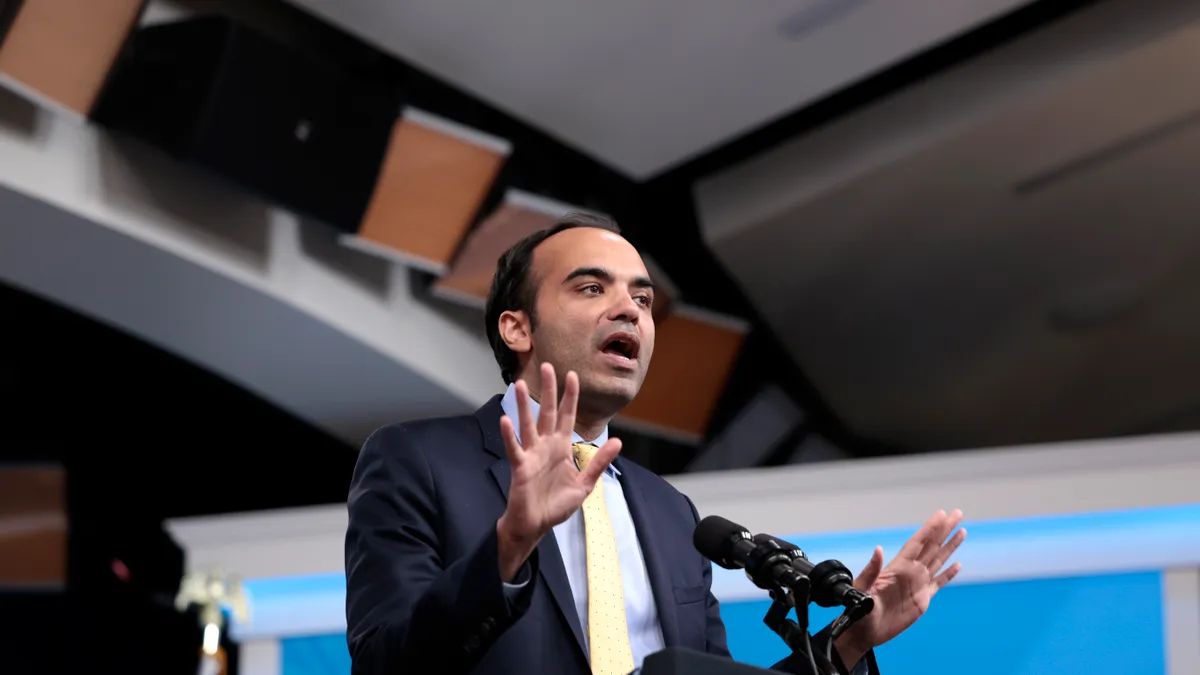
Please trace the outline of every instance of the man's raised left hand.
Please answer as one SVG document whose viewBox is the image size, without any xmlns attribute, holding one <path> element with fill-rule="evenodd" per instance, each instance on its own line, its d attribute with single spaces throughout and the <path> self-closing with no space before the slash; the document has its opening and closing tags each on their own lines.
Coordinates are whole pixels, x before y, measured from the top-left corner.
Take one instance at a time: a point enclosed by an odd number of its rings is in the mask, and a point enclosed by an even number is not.
<svg viewBox="0 0 1200 675">
<path fill-rule="evenodd" d="M 870 650 L 889 641 L 914 624 L 927 610 L 934 595 L 954 579 L 961 569 L 961 564 L 956 562 L 946 569 L 942 569 L 967 535 L 966 528 L 955 531 L 964 516 L 958 509 L 950 513 L 940 510 L 932 516 L 901 549 L 895 558 L 884 568 L 884 550 L 877 546 L 870 561 L 855 580 L 854 585 L 860 591 L 874 597 L 875 605 L 871 612 L 837 639 L 836 647 L 844 664 L 851 669 Z"/>
</svg>

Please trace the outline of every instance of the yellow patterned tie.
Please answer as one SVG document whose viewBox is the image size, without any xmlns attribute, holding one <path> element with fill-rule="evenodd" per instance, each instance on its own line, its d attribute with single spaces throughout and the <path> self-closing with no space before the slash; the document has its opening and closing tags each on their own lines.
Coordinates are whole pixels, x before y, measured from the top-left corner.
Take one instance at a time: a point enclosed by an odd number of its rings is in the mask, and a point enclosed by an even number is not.
<svg viewBox="0 0 1200 675">
<path fill-rule="evenodd" d="M 588 589 L 588 636 L 591 668 L 594 675 L 626 675 L 635 669 L 629 639 L 622 583 L 617 546 L 605 500 L 602 479 L 583 503 Z M 596 446 L 585 443 L 576 443 L 573 447 L 576 464 L 581 470 L 587 466 L 597 450 Z"/>
</svg>

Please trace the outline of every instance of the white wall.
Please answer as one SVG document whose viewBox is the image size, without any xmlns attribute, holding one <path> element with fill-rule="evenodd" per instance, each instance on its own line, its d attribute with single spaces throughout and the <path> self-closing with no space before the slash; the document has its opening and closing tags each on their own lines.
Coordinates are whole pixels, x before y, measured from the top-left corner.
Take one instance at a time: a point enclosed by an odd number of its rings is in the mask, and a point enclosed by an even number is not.
<svg viewBox="0 0 1200 675">
<path fill-rule="evenodd" d="M 923 522 L 934 510 L 961 508 L 973 521 L 1182 504 L 1200 501 L 1200 434 L 1188 433 L 926 454 L 672 477 L 671 482 L 694 500 L 702 515 L 716 513 L 760 531 L 812 534 L 835 531 L 902 527 Z M 823 514 L 820 518 L 800 517 L 796 514 Z"/>
<path fill-rule="evenodd" d="M 955 558 L 965 565 L 955 584 L 1165 569 L 1163 588 L 1165 652 L 1169 675 L 1192 675 L 1200 671 L 1200 514 L 1200 434 L 1181 434 L 840 462 L 783 468 L 672 476 L 675 486 L 693 498 L 702 515 L 720 514 L 757 532 L 773 532 L 798 543 L 817 559 L 838 558 L 856 573 L 878 542 L 890 559 L 901 543 L 936 508 L 963 508 L 969 537 Z M 346 523 L 346 508 L 341 504 L 280 511 L 186 519 L 168 522 L 168 529 L 186 550 L 189 569 L 217 565 L 249 579 L 247 587 L 265 589 L 282 576 L 290 591 L 260 594 L 251 604 L 252 621 L 234 626 L 233 635 L 250 643 L 257 663 L 266 664 L 254 674 L 274 675 L 279 638 L 338 633 L 345 629 L 342 549 Z M 742 573 L 714 568 L 713 592 L 724 603 L 763 598 Z M 1186 516 L 1172 521 L 1172 511 Z"/>
<path fill-rule="evenodd" d="M 239 645 L 239 675 L 278 675 L 282 674 L 281 646 L 278 640 L 274 639 L 248 641 Z"/>
<path fill-rule="evenodd" d="M 1200 536 L 1182 539 L 1171 531 L 1171 522 L 1143 524 L 1117 518 L 1111 535 L 1126 545 L 1114 545 L 1094 529 L 1073 531 L 1071 524 L 1061 526 L 1054 536 L 1032 535 L 1036 522 L 1019 535 L 988 536 L 986 524 L 994 521 L 1087 513 L 1117 512 L 1200 503 L 1200 434 L 1173 435 L 976 451 L 673 477 L 671 482 L 693 499 L 702 515 L 719 514 L 753 530 L 786 536 L 802 545 L 830 541 L 827 536 L 862 532 L 850 550 L 818 551 L 822 559 L 835 556 L 856 572 L 878 542 L 888 555 L 936 509 L 962 508 L 968 530 L 978 525 L 986 534 L 969 539 L 958 556 L 965 564 L 957 584 L 1076 574 L 1093 574 L 1168 567 L 1190 569 L 1200 566 Z M 168 522 L 169 531 L 186 550 L 189 570 L 215 565 L 248 579 L 344 574 L 342 555 L 347 512 L 341 504 L 278 511 L 185 519 Z M 243 636 L 330 632 L 344 628 L 343 590 L 328 582 L 260 606 L 259 617 L 240 629 Z M 713 592 L 724 601 L 760 596 L 741 573 L 716 569 Z"/>
</svg>

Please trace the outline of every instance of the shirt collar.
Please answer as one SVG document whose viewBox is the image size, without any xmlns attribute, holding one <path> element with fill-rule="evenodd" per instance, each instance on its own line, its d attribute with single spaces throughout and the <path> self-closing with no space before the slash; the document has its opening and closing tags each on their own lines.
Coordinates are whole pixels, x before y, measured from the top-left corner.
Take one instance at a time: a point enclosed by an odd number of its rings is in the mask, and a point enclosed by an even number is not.
<svg viewBox="0 0 1200 675">
<path fill-rule="evenodd" d="M 510 384 L 507 389 L 501 401 L 502 411 L 512 422 L 519 442 L 521 439 L 521 432 L 519 418 L 519 410 L 517 402 L 517 396 L 514 385 Z M 609 438 L 609 432 L 607 424 L 597 438 L 590 441 L 585 440 L 576 432 L 572 432 L 573 442 L 578 443 L 583 442 L 590 443 L 598 447 L 603 446 Z M 531 412 L 535 420 L 541 408 L 538 402 L 530 398 Z M 614 476 L 619 476 L 620 472 L 615 466 L 610 464 L 607 471 Z"/>
</svg>

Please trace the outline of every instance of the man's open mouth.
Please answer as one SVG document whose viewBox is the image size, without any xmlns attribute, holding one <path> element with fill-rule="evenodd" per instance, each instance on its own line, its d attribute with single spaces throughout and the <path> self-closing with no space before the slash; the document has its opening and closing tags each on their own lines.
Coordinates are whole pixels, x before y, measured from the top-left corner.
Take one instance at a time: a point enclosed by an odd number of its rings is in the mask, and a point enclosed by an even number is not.
<svg viewBox="0 0 1200 675">
<path fill-rule="evenodd" d="M 626 332 L 619 332 L 613 334 L 606 338 L 601 348 L 601 352 L 621 357 L 628 360 L 636 360 L 640 349 L 640 340 L 636 335 Z"/>
</svg>

